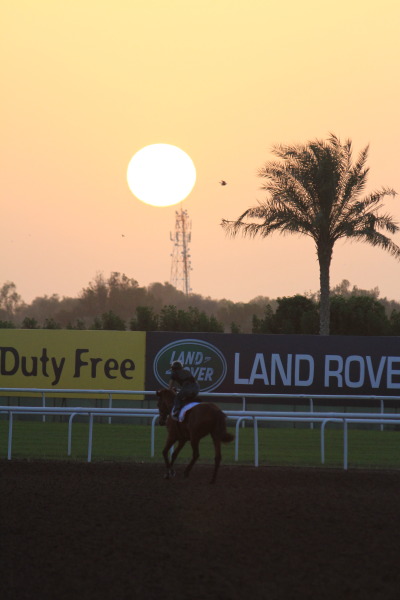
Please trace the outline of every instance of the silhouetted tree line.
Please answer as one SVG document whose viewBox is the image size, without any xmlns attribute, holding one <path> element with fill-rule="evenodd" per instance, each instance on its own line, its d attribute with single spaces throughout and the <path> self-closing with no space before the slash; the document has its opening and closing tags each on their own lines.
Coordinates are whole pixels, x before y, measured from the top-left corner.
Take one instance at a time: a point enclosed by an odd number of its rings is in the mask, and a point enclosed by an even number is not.
<svg viewBox="0 0 400 600">
<path fill-rule="evenodd" d="M 112 273 L 107 280 L 100 274 L 83 289 L 77 298 L 63 297 L 56 295 L 35 298 L 31 304 L 26 304 L 19 295 L 14 283 L 6 282 L 0 289 L 0 328 L 90 329 L 105 330 L 215 332 L 285 334 L 319 334 L 319 294 L 298 295 L 273 299 L 261 296 L 246 303 L 212 299 L 196 294 L 187 295 L 167 283 L 154 283 L 146 287 L 140 287 L 137 281 L 119 273 Z M 379 298 L 378 288 L 369 291 L 360 289 L 345 280 L 331 291 L 331 335 L 400 335 L 400 303 Z"/>
<path fill-rule="evenodd" d="M 386 299 L 378 300 L 379 292 L 378 288 L 368 291 L 359 289 L 355 286 L 351 289 L 348 281 L 344 280 L 331 291 L 331 334 L 336 335 L 400 335 L 400 304 Z M 253 333 L 287 334 L 317 334 L 319 330 L 319 304 L 317 295 L 304 296 L 296 295 L 292 297 L 278 298 L 275 312 L 268 303 L 262 318 L 254 316 L 252 329 Z"/>
<path fill-rule="evenodd" d="M 248 303 L 234 302 L 225 299 L 216 300 L 196 294 L 187 295 L 170 284 L 153 283 L 146 287 L 139 286 L 137 281 L 122 274 L 114 272 L 107 279 L 100 273 L 84 288 L 76 298 L 66 297 L 61 298 L 56 294 L 36 298 L 29 304 L 25 303 L 18 294 L 15 283 L 8 282 L 0 288 L 0 327 L 94 329 L 185 331 L 232 331 L 251 332 L 253 314 L 262 317 L 266 303 L 275 304 L 274 300 L 264 297 L 256 298 Z"/>
</svg>

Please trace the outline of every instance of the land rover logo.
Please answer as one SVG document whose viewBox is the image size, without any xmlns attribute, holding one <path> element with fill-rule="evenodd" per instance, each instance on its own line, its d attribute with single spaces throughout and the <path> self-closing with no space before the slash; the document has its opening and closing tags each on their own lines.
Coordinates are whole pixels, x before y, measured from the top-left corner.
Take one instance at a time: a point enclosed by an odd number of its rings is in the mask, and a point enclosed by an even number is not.
<svg viewBox="0 0 400 600">
<path fill-rule="evenodd" d="M 171 371 L 170 368 L 171 363 L 176 360 L 181 361 L 185 368 L 189 369 L 200 385 L 200 392 L 212 391 L 220 385 L 226 376 L 227 366 L 225 358 L 218 348 L 209 343 L 195 339 L 184 339 L 169 344 L 160 349 L 155 358 L 153 366 L 155 377 L 162 386 L 168 386 Z"/>
</svg>

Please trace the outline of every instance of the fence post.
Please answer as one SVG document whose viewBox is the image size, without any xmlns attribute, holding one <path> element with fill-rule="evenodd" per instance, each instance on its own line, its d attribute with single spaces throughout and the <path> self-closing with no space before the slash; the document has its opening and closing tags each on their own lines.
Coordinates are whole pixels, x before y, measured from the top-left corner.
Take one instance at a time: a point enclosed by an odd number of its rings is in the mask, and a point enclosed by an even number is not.
<svg viewBox="0 0 400 600">
<path fill-rule="evenodd" d="M 156 415 L 152 418 L 151 427 L 151 457 L 154 457 L 155 453 L 155 423 L 159 416 L 160 415 Z"/>
<path fill-rule="evenodd" d="M 112 395 L 110 392 L 109 396 L 109 400 L 108 407 L 111 411 L 112 407 Z M 112 420 L 112 418 L 110 415 L 108 419 L 108 424 L 111 424 Z"/>
<path fill-rule="evenodd" d="M 344 452 L 343 467 L 346 471 L 348 468 L 348 427 L 347 420 L 343 418 L 343 436 Z"/>
<path fill-rule="evenodd" d="M 9 411 L 9 423 L 8 442 L 8 449 L 7 456 L 8 460 L 11 460 L 12 450 L 12 445 L 13 425 L 13 413 Z"/>
<path fill-rule="evenodd" d="M 45 392 L 42 392 L 42 406 L 44 410 L 46 407 Z M 42 418 L 42 422 L 44 422 L 46 421 L 46 417 L 43 413 Z"/>
<path fill-rule="evenodd" d="M 72 413 L 69 418 L 68 431 L 68 435 L 67 454 L 69 456 L 71 456 L 72 450 L 72 422 L 77 413 Z"/>
<path fill-rule="evenodd" d="M 322 423 L 321 426 L 321 430 L 320 435 L 321 433 L 320 442 L 321 462 L 321 464 L 325 464 L 325 428 L 328 421 L 326 418 Z"/>
<path fill-rule="evenodd" d="M 234 444 L 235 442 L 234 460 L 237 461 L 238 461 L 239 444 L 239 428 L 241 421 L 240 417 L 239 419 L 237 419 L 235 427 L 235 437 Z"/>
<path fill-rule="evenodd" d="M 92 452 L 93 429 L 93 413 L 89 413 L 89 427 L 88 446 L 88 462 L 91 462 Z"/>
<path fill-rule="evenodd" d="M 259 457 L 258 436 L 258 424 L 257 417 L 253 417 L 254 437 L 254 446 L 255 462 L 255 466 L 258 467 L 259 465 Z"/>
</svg>

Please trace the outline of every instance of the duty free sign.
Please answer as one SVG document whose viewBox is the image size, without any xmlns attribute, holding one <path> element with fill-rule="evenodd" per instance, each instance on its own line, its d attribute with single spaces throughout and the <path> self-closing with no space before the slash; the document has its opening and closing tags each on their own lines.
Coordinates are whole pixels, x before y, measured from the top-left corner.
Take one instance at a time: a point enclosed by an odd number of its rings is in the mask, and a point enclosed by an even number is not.
<svg viewBox="0 0 400 600">
<path fill-rule="evenodd" d="M 145 381 L 145 332 L 50 330 L 10 330 L 2 329 L 0 333 L 0 387 L 17 388 L 92 389 L 143 390 Z"/>
</svg>

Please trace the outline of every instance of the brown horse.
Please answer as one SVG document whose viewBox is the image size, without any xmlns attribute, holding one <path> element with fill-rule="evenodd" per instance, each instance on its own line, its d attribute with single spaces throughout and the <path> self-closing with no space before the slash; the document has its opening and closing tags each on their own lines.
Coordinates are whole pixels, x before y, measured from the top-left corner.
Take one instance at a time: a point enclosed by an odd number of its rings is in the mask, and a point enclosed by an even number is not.
<svg viewBox="0 0 400 600">
<path fill-rule="evenodd" d="M 184 477 L 188 477 L 191 469 L 199 457 L 199 440 L 210 433 L 214 444 L 215 452 L 214 471 L 210 483 L 215 483 L 219 466 L 221 461 L 221 442 L 227 443 L 233 441 L 234 436 L 226 431 L 226 416 L 220 408 L 213 403 L 201 402 L 186 413 L 184 422 L 177 422 L 170 417 L 175 394 L 172 390 L 166 389 L 157 390 L 159 415 L 159 425 L 167 425 L 168 437 L 163 452 L 164 459 L 167 470 L 165 477 L 169 478 L 175 475 L 173 465 L 180 451 L 188 440 L 191 444 L 193 452 L 191 460 L 184 470 Z M 177 442 L 170 460 L 168 454 L 170 449 Z"/>
</svg>

